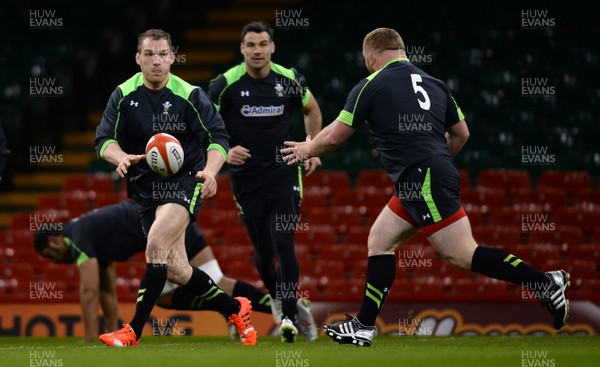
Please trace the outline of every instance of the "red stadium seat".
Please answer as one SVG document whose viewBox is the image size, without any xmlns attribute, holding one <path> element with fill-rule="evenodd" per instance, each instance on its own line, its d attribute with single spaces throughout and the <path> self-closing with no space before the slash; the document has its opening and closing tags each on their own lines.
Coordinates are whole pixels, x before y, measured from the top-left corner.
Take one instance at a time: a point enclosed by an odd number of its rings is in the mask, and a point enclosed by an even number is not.
<svg viewBox="0 0 600 367">
<path fill-rule="evenodd" d="M 506 194 L 504 190 L 499 188 L 481 187 L 473 189 L 462 189 L 461 194 L 461 201 L 464 207 L 469 204 L 480 206 L 486 206 L 492 210 L 500 207 L 504 207 L 507 203 Z"/>
<path fill-rule="evenodd" d="M 541 173 L 538 183 L 538 187 L 549 188 L 564 189 L 569 196 L 575 196 L 579 190 L 591 188 L 591 174 L 587 171 L 568 171 L 548 170 Z"/>
<path fill-rule="evenodd" d="M 38 281 L 38 277 L 36 276 L 34 268 L 32 264 L 26 263 L 18 263 L 8 266 L 4 267 L 0 272 L 2 279 L 17 279 L 17 280 L 25 283 L 30 282 L 34 282 Z"/>
<path fill-rule="evenodd" d="M 515 243 L 520 243 L 522 239 L 521 236 L 521 229 L 518 227 L 498 226 L 500 227 L 473 227 L 472 229 L 474 237 L 477 243 L 484 245 L 503 245 Z"/>
<path fill-rule="evenodd" d="M 576 191 L 572 200 L 572 204 L 575 206 L 587 207 L 591 205 L 600 206 L 600 186 L 594 189 L 590 188 L 584 188 Z"/>
<path fill-rule="evenodd" d="M 596 263 L 600 263 L 600 244 L 581 244 L 570 246 L 568 252 L 568 261 L 579 260 L 584 260 L 593 261 Z"/>
<path fill-rule="evenodd" d="M 461 189 L 466 188 L 470 188 L 471 186 L 471 181 L 469 171 L 465 169 L 460 169 L 459 172 L 460 181 L 460 185 Z"/>
<path fill-rule="evenodd" d="M 533 264 L 541 264 L 548 260 L 560 260 L 561 254 L 560 247 L 556 245 L 547 243 L 545 244 L 539 243 L 534 244 L 519 244 L 510 246 L 508 250 L 510 253 L 518 257 L 525 256 L 533 262 Z"/>
<path fill-rule="evenodd" d="M 590 300 L 597 301 L 600 297 L 600 279 L 584 279 L 581 283 L 579 290 L 579 299 L 586 300 Z"/>
<path fill-rule="evenodd" d="M 305 190 L 302 200 L 301 205 L 302 210 L 309 209 L 317 207 L 318 208 L 328 207 L 330 198 L 329 194 L 323 191 L 311 190 Z"/>
<path fill-rule="evenodd" d="M 303 185 L 306 190 L 310 190 L 314 186 L 321 188 L 323 187 L 327 187 L 333 192 L 340 189 L 346 189 L 350 188 L 350 180 L 348 175 L 346 171 L 319 171 L 317 170 L 309 176 L 303 176 Z"/>
<path fill-rule="evenodd" d="M 527 223 L 532 223 L 531 226 L 535 226 L 535 223 L 539 223 L 546 222 L 550 223 L 552 219 L 550 214 L 541 210 L 541 209 L 535 207 L 521 208 L 512 206 L 514 207 L 504 207 L 490 210 L 490 226 L 511 226 L 521 228 L 525 222 L 525 228 L 527 228 Z"/>
<path fill-rule="evenodd" d="M 338 238 L 335 227 L 331 225 L 327 224 L 315 224 L 309 223 L 309 227 L 308 231 L 296 231 L 295 236 L 295 244 L 303 244 L 308 246 L 312 248 L 313 246 L 328 245 L 338 243 Z"/>
<path fill-rule="evenodd" d="M 600 221 L 600 207 L 585 208 L 577 207 L 570 207 L 568 208 L 564 208 L 554 213 L 553 218 L 555 224 L 559 226 L 572 226 L 581 227 L 584 236 L 592 236 Z"/>
<path fill-rule="evenodd" d="M 528 171 L 522 170 L 486 169 L 481 172 L 478 178 L 478 187 L 486 187 L 504 190 L 506 193 L 513 193 L 521 189 L 531 187 L 531 179 Z"/>
<path fill-rule="evenodd" d="M 551 271 L 556 270 L 563 269 L 570 273 L 572 283 L 578 279 L 597 279 L 597 265 L 594 261 L 588 260 L 575 260 L 567 262 L 562 261 L 558 260 L 547 260 L 543 265 L 542 271 Z"/>
<path fill-rule="evenodd" d="M 568 245 L 577 245 L 583 243 L 583 232 L 580 227 L 556 225 L 553 230 L 545 231 L 537 231 L 529 234 L 529 238 L 528 242 L 531 244 L 538 243 L 550 243 L 560 245 L 564 243 Z"/>
<path fill-rule="evenodd" d="M 56 281 L 60 280 L 73 283 L 79 284 L 79 273 L 77 267 L 71 264 L 49 264 L 42 270 L 41 280 L 46 281 Z"/>
<path fill-rule="evenodd" d="M 304 276 L 308 276 L 314 278 L 327 277 L 330 279 L 345 279 L 345 274 L 344 263 L 340 260 L 335 262 L 329 261 L 319 260 L 311 262 L 311 266 L 304 267 L 302 273 Z"/>
<path fill-rule="evenodd" d="M 356 185 L 355 186 L 357 189 L 362 188 L 370 188 L 381 189 L 392 188 L 392 191 L 394 185 L 389 176 L 384 170 L 366 170 L 360 172 L 357 177 Z"/>
<path fill-rule="evenodd" d="M 241 246 L 252 247 L 252 243 L 246 229 L 244 228 L 232 228 L 226 231 L 223 240 L 224 245 L 228 247 Z"/>
<path fill-rule="evenodd" d="M 329 282 L 326 292 L 326 296 L 329 300 L 336 301 L 361 301 L 364 290 L 365 285 L 363 280 L 356 279 L 344 280 L 338 279 L 334 279 Z"/>
<path fill-rule="evenodd" d="M 95 174 L 79 174 L 69 175 L 65 180 L 62 187 L 62 192 L 79 191 L 92 191 L 96 193 L 113 194 L 116 192 L 115 186 L 115 182 L 109 173 L 97 173 Z"/>
<path fill-rule="evenodd" d="M 366 247 L 370 229 L 369 227 L 361 226 L 355 226 L 353 227 L 349 227 L 347 232 L 344 237 L 345 239 L 344 243 L 349 244 L 364 244 Z"/>
<path fill-rule="evenodd" d="M 521 205 L 528 204 L 533 204 L 541 206 L 545 212 L 554 212 L 567 206 L 567 197 L 566 192 L 562 189 L 541 187 L 533 190 L 528 188 L 517 191 L 514 195 L 513 202 Z"/>
</svg>

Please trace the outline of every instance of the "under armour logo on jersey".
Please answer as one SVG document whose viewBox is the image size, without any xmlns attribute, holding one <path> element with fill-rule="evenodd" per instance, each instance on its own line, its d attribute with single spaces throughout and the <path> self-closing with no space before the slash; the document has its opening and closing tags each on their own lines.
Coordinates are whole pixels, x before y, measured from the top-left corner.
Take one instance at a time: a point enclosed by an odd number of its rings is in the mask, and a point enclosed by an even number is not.
<svg viewBox="0 0 600 367">
<path fill-rule="evenodd" d="M 427 215 L 422 215 L 423 220 L 430 219 L 431 217 L 429 213 L 425 214 Z"/>
<path fill-rule="evenodd" d="M 242 97 L 247 96 L 249 96 L 249 91 L 241 91 L 241 95 Z"/>
<path fill-rule="evenodd" d="M 300 187 L 298 186 L 293 186 L 293 191 L 296 191 L 300 192 Z"/>
<path fill-rule="evenodd" d="M 135 101 L 131 100 L 130 102 L 130 106 L 134 106 L 137 107 L 139 103 Z"/>
</svg>

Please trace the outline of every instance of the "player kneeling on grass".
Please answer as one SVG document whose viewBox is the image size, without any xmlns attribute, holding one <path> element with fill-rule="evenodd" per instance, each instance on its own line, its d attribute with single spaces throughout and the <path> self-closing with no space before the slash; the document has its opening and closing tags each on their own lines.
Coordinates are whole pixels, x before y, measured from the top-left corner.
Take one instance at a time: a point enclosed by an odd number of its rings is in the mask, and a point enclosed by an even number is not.
<svg viewBox="0 0 600 367">
<path fill-rule="evenodd" d="M 135 202 L 127 200 L 120 203 L 100 208 L 67 222 L 62 233 L 37 232 L 34 241 L 34 247 L 40 255 L 57 263 L 76 263 L 80 273 L 81 304 L 84 323 L 84 339 L 87 343 L 97 338 L 97 310 L 100 303 L 109 331 L 118 327 L 118 306 L 115 288 L 115 262 L 125 262 L 136 253 L 145 251 L 146 241 L 141 225 L 138 206 Z M 269 313 L 273 311 L 267 294 L 248 283 L 230 278 L 223 274 L 209 246 L 196 224 L 192 222 L 186 230 L 185 239 L 186 251 L 190 264 L 204 271 L 229 295 L 246 297 L 252 302 L 254 311 Z M 156 304 L 161 308 L 183 310 L 210 310 L 219 311 L 212 300 L 203 299 L 168 281 Z M 300 313 L 306 323 L 311 323 L 316 334 L 316 326 L 310 310 L 305 309 Z M 273 314 L 275 321 L 281 315 Z"/>
<path fill-rule="evenodd" d="M 285 142 L 289 148 L 281 149 L 290 165 L 311 157 L 322 156 L 336 149 L 360 127 L 366 124 L 377 143 L 383 166 L 395 185 L 395 194 L 381 212 L 372 227 L 368 239 L 368 264 L 365 289 L 361 308 L 356 317 L 324 326 L 326 332 L 334 341 L 361 346 L 370 346 L 375 332 L 375 321 L 392 286 L 395 276 L 395 248 L 421 230 L 438 253 L 457 267 L 490 277 L 543 291 L 536 292 L 542 303 L 552 315 L 554 328 L 559 329 L 566 324 L 569 314 L 569 301 L 565 297 L 570 275 L 563 270 L 540 272 L 502 249 L 479 246 L 473 237 L 469 221 L 460 201 L 460 179 L 452 160 L 467 141 L 469 133 L 464 116 L 444 83 L 430 76 L 409 62 L 404 51 L 404 44 L 397 31 L 387 28 L 379 28 L 367 34 L 362 45 L 366 67 L 372 74 L 359 82 L 349 94 L 346 104 L 336 120 L 326 127 L 311 141 L 310 136 L 304 143 Z M 406 123 L 406 116 L 417 117 L 418 123 Z"/>
</svg>

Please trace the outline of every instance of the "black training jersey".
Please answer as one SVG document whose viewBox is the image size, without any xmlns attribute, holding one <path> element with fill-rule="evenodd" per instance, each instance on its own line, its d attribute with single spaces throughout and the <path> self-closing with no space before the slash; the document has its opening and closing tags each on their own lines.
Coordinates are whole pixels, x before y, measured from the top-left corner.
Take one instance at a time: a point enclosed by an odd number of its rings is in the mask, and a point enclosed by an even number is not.
<svg viewBox="0 0 600 367">
<path fill-rule="evenodd" d="M 101 265 L 106 265 L 111 262 L 118 262 L 125 261 L 136 253 L 145 251 L 147 242 L 142 227 L 141 218 L 139 212 L 140 206 L 131 200 L 127 200 L 122 202 L 97 209 L 69 221 L 65 226 L 63 233 L 65 241 L 72 251 L 75 261 L 79 265 L 91 258 L 97 258 Z M 186 252 L 189 260 L 208 245 L 195 222 L 187 226 L 185 238 Z"/>
<path fill-rule="evenodd" d="M 171 73 L 166 87 L 156 91 L 148 89 L 144 86 L 142 73 L 138 73 L 124 83 L 118 86 L 109 99 L 101 121 L 96 130 L 95 147 L 99 157 L 103 158 L 104 149 L 112 142 L 118 142 L 122 150 L 129 154 L 144 154 L 147 141 L 156 133 L 168 133 L 177 138 L 183 146 L 184 154 L 183 166 L 174 176 L 163 177 L 152 171 L 145 160 L 132 166 L 128 171 L 128 196 L 142 205 L 151 205 L 153 184 L 157 187 L 185 176 L 193 176 L 205 167 L 205 152 L 209 150 L 218 150 L 225 158 L 229 148 L 228 137 L 222 118 L 203 90 L 186 82 Z"/>
<path fill-rule="evenodd" d="M 65 241 L 71 248 L 77 264 L 77 266 L 91 258 L 97 258 L 102 265 L 115 261 L 127 261 L 134 253 L 145 250 L 146 240 L 142 228 L 138 205 L 131 201 L 124 201 L 119 203 L 94 210 L 70 221 L 66 224 L 63 233 Z"/>
<path fill-rule="evenodd" d="M 255 79 L 247 74 L 244 62 L 213 79 L 209 88 L 209 95 L 223 117 L 232 147 L 239 145 L 249 149 L 251 156 L 242 166 L 229 166 L 229 171 L 232 176 L 252 176 L 259 177 L 269 173 L 274 174 L 283 172 L 298 173 L 297 168 L 289 166 L 284 162 L 279 151 L 283 146 L 283 141 L 292 140 L 292 130 L 291 121 L 292 107 L 301 108 L 307 105 L 310 98 L 310 92 L 306 85 L 305 78 L 293 68 L 289 69 L 274 63 L 270 63 L 271 69 L 267 77 L 263 79 Z"/>
<path fill-rule="evenodd" d="M 365 123 L 374 138 L 381 157 L 382 164 L 394 183 L 398 182 L 405 168 L 437 155 L 449 156 L 445 134 L 447 128 L 463 120 L 464 116 L 454 100 L 446 84 L 432 77 L 409 62 L 406 58 L 390 60 L 384 67 L 358 83 L 349 94 L 345 105 L 337 119 L 350 127 L 359 128 Z"/>
</svg>

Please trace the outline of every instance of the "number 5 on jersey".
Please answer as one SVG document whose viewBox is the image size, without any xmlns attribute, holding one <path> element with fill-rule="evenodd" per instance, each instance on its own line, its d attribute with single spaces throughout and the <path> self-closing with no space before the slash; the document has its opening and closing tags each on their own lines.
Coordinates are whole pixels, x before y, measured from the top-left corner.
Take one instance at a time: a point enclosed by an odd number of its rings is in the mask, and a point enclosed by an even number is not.
<svg viewBox="0 0 600 367">
<path fill-rule="evenodd" d="M 415 94 L 420 93 L 424 96 L 424 101 L 421 101 L 418 97 L 417 100 L 418 102 L 420 107 L 424 110 L 429 110 L 430 108 L 430 101 L 429 97 L 427 93 L 423 87 L 417 84 L 417 83 L 422 82 L 422 77 L 418 74 L 410 74 L 413 88 L 415 92 Z"/>
</svg>

